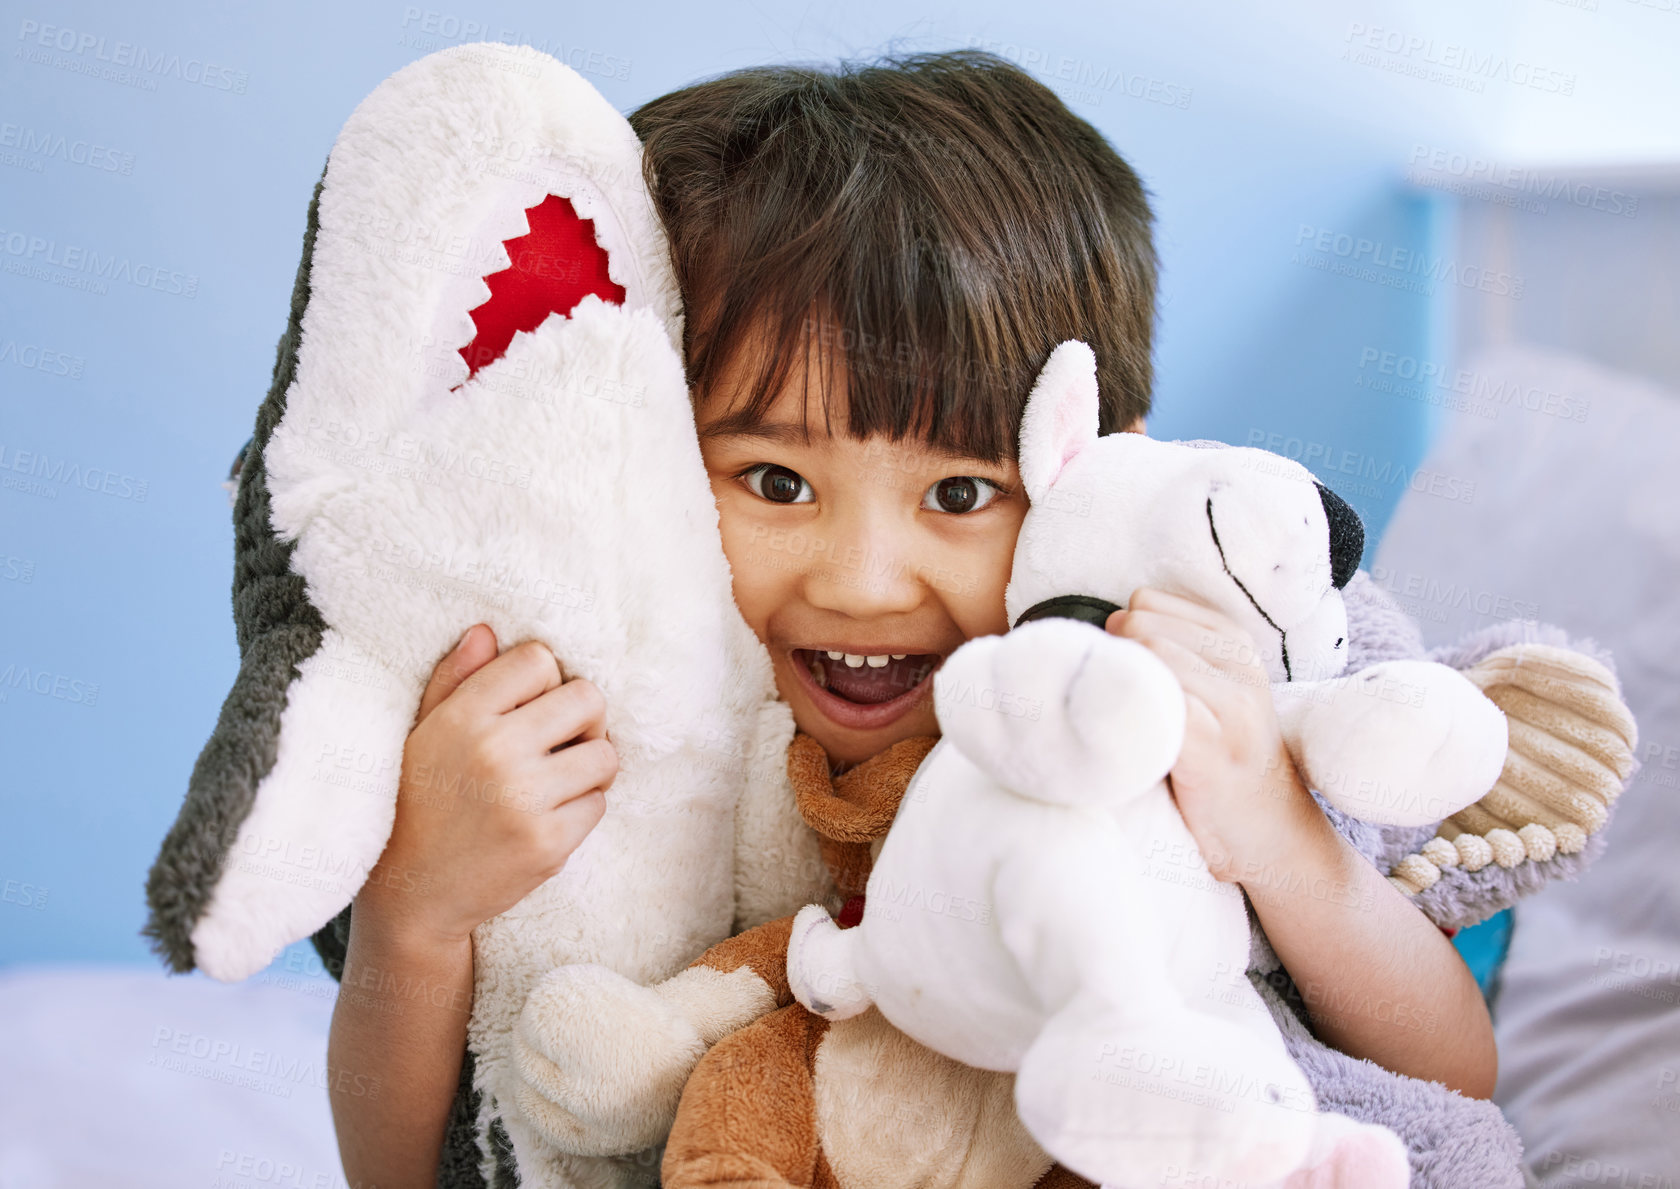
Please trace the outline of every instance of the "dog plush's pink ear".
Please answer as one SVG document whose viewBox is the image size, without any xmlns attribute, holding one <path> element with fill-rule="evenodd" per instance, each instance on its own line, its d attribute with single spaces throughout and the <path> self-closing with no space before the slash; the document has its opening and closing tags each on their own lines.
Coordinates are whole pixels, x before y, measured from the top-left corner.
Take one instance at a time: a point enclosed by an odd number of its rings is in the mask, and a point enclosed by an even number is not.
<svg viewBox="0 0 1680 1189">
<path fill-rule="evenodd" d="M 1098 436 L 1098 390 L 1094 352 L 1080 340 L 1067 340 L 1053 350 L 1038 377 L 1026 405 L 1021 424 L 1018 466 L 1029 500 L 1036 503 L 1051 489 L 1067 462 Z"/>
</svg>

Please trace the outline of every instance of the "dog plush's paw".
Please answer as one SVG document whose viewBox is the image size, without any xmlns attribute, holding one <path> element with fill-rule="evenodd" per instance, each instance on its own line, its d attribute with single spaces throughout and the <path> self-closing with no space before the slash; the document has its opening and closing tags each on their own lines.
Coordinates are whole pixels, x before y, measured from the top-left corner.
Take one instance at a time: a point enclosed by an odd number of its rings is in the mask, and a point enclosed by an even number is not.
<svg viewBox="0 0 1680 1189">
<path fill-rule="evenodd" d="M 1329 682 L 1280 687 L 1279 714 L 1292 753 L 1305 779 L 1336 807 L 1363 820 L 1385 825 L 1416 826 L 1443 820 L 1486 793 L 1495 783 L 1506 754 L 1506 725 L 1502 713 L 1467 678 L 1442 664 L 1393 660 Z"/>
<path fill-rule="evenodd" d="M 1180 685 L 1167 666 L 1141 645 L 1068 618 L 1034 620 L 1003 636 L 981 637 L 966 643 L 949 658 L 936 679 L 936 712 L 944 737 L 993 780 L 1021 796 L 1056 804 L 1138 794 L 1157 785 L 1176 759 L 1184 731 L 1185 701 Z"/>
<path fill-rule="evenodd" d="M 1328 1114 L 1322 1116 L 1308 1166 L 1285 1178 L 1277 1189 L 1405 1189 L 1410 1183 L 1410 1169 L 1405 1147 L 1394 1132 L 1377 1124 L 1359 1123 L 1344 1116 Z"/>
<path fill-rule="evenodd" d="M 1111 1009 L 1093 997 L 1081 996 L 1051 1018 L 1021 1060 L 1014 1091 L 1020 1118 L 1039 1144 L 1059 1162 L 1091 1180 L 1131 1185 L 1170 1185 L 1172 1170 L 1196 1169 L 1216 1183 L 1251 1186 L 1272 1185 L 1307 1161 L 1316 1134 L 1313 1095 L 1304 1075 L 1279 1043 L 1254 1024 L 1177 1011 L 1146 1022 Z"/>
<path fill-rule="evenodd" d="M 809 1010 L 832 1021 L 844 1020 L 863 1012 L 874 1001 L 869 989 L 860 979 L 854 961 L 855 937 L 841 930 L 826 910 L 817 905 L 807 905 L 794 917 L 787 957 L 787 971 L 789 987 L 795 998 Z"/>
<path fill-rule="evenodd" d="M 638 1151 L 663 1141 L 674 1118 L 683 1085 L 707 1047 L 697 1027 L 672 1000 L 599 965 L 571 965 L 553 970 L 534 987 L 516 1023 L 512 1049 L 518 1078 L 513 1097 L 529 1123 L 562 1150 L 583 1155 L 614 1155 Z"/>
</svg>

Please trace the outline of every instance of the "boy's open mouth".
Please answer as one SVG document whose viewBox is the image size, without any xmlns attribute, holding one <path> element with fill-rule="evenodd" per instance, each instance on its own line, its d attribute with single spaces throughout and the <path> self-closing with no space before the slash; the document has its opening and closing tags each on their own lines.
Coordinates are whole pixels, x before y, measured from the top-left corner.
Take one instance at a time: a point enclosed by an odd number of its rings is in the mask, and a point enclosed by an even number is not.
<svg viewBox="0 0 1680 1189">
<path fill-rule="evenodd" d="M 845 701 L 862 705 L 875 705 L 887 702 L 911 692 L 923 683 L 942 659 L 939 654 L 849 654 L 836 651 L 799 648 L 792 651 L 795 664 L 808 674 L 816 686 Z"/>
</svg>

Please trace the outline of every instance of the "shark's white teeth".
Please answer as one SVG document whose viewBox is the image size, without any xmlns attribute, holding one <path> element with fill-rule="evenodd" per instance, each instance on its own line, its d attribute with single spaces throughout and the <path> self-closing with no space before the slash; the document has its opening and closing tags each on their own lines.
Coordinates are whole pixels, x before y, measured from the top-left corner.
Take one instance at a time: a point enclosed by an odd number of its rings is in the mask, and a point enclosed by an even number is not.
<svg viewBox="0 0 1680 1189">
<path fill-rule="evenodd" d="M 499 250 L 504 241 L 529 235 L 529 225 L 526 209 L 541 198 L 526 203 L 524 193 L 516 198 L 504 195 L 502 201 L 485 221 L 477 233 L 486 241 L 474 247 L 492 251 Z"/>
<path fill-rule="evenodd" d="M 864 660 L 863 656 L 859 654 L 843 654 L 844 663 L 850 668 L 855 668 L 862 667 Z"/>
<path fill-rule="evenodd" d="M 463 279 L 460 292 L 468 303 L 466 309 L 469 313 L 491 299 L 492 295 L 492 290 L 483 277 L 474 277 L 469 280 Z M 470 316 L 467 320 L 470 327 L 471 323 Z"/>
<path fill-rule="evenodd" d="M 478 329 L 471 314 L 494 296 L 486 279 L 511 267 L 513 262 L 505 243 L 531 234 L 527 211 L 548 199 L 551 189 L 542 183 L 526 181 L 498 191 L 483 204 L 474 201 L 458 213 L 460 229 L 467 234 L 465 255 L 451 258 L 462 267 L 443 282 L 433 326 L 421 358 L 416 361 L 426 374 L 426 383 L 450 392 L 468 381 L 469 368 L 459 353 L 477 337 Z"/>
<path fill-rule="evenodd" d="M 872 668 L 878 668 L 885 667 L 888 663 L 888 656 L 884 654 L 869 655 L 864 658 L 867 665 Z"/>
<path fill-rule="evenodd" d="M 495 239 L 486 244 L 479 246 L 481 250 L 475 253 L 477 257 L 473 266 L 474 272 L 480 274 L 471 278 L 483 286 L 485 277 L 498 273 L 510 267 L 513 261 L 502 239 Z M 488 296 L 488 286 L 485 290 Z"/>
<path fill-rule="evenodd" d="M 908 654 L 890 654 L 892 660 L 905 660 Z"/>
<path fill-rule="evenodd" d="M 551 196 L 549 187 L 541 181 L 524 180 L 514 188 L 513 193 L 522 216 L 524 211 L 541 204 Z"/>
<path fill-rule="evenodd" d="M 826 653 L 827 657 L 832 660 L 837 660 L 842 659 L 843 654 L 841 651 L 833 650 L 828 650 Z"/>
<path fill-rule="evenodd" d="M 434 350 L 438 356 L 454 356 L 459 359 L 458 351 L 469 344 L 477 333 L 475 324 L 466 309 L 452 306 L 440 311 L 438 327 L 434 337 Z"/>
<path fill-rule="evenodd" d="M 429 372 L 435 375 L 445 390 L 453 390 L 466 382 L 469 377 L 469 368 L 465 360 L 457 350 L 440 353 L 435 359 L 425 361 Z"/>
</svg>

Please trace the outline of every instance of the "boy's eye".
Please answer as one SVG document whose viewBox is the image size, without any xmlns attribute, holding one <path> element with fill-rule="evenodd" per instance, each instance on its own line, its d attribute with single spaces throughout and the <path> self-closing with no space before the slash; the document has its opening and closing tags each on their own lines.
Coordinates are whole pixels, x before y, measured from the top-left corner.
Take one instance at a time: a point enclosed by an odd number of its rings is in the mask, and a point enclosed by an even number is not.
<svg viewBox="0 0 1680 1189">
<path fill-rule="evenodd" d="M 925 494 L 921 507 L 925 509 L 959 514 L 974 511 L 987 505 L 1001 492 L 999 486 L 987 479 L 968 476 L 947 477 L 932 485 Z"/>
<path fill-rule="evenodd" d="M 751 492 L 768 501 L 783 504 L 811 502 L 815 498 L 809 484 L 797 473 L 788 468 L 773 464 L 759 464 L 742 473 L 741 477 Z"/>
</svg>

